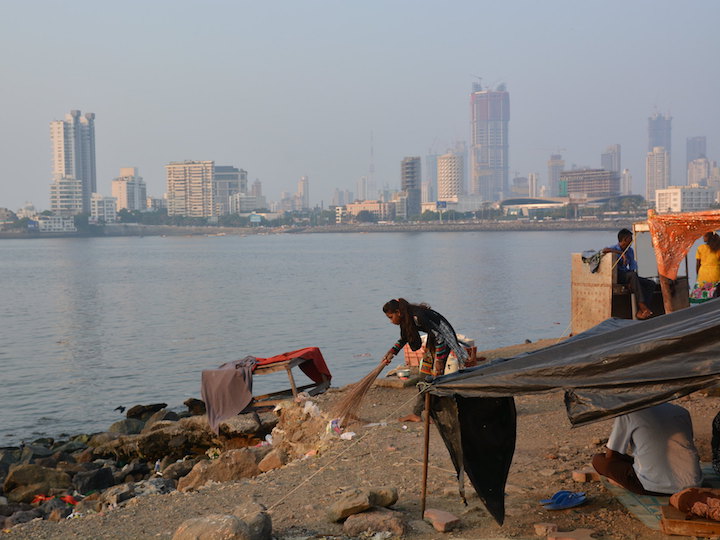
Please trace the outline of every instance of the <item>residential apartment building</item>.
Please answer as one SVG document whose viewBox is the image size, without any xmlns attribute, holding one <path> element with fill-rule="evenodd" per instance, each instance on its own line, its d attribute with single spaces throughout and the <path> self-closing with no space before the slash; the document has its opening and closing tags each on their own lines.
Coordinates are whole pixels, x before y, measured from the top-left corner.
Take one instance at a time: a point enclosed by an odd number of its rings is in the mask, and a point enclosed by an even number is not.
<svg viewBox="0 0 720 540">
<path fill-rule="evenodd" d="M 50 186 L 50 207 L 52 212 L 57 216 L 66 217 L 70 217 L 84 212 L 84 199 L 83 184 L 80 180 L 73 177 L 67 177 L 63 176 L 56 179 Z M 88 205 L 88 214 L 90 209 Z"/>
<path fill-rule="evenodd" d="M 663 115 L 656 112 L 648 120 L 648 152 L 652 153 L 656 147 L 664 148 L 666 155 L 666 166 L 668 183 L 658 189 L 662 189 L 670 185 L 671 177 L 672 132 L 672 117 Z M 653 201 L 654 197 L 651 196 L 647 201 Z"/>
<path fill-rule="evenodd" d="M 645 198 L 650 204 L 656 200 L 655 194 L 658 189 L 666 189 L 670 184 L 670 156 L 664 147 L 655 147 L 647 154 L 646 161 L 646 191 Z"/>
<path fill-rule="evenodd" d="M 709 187 L 695 184 L 687 186 L 673 186 L 663 189 L 658 189 L 655 193 L 656 197 L 655 202 L 657 213 L 684 212 L 691 212 L 705 210 L 709 209 L 715 201 L 717 192 Z"/>
<path fill-rule="evenodd" d="M 470 194 L 479 195 L 486 201 L 498 201 L 503 199 L 508 191 L 509 173 L 509 134 L 510 104 L 509 95 L 503 83 L 494 90 L 483 89 L 479 83 L 474 83 L 470 97 L 471 109 L 470 184 Z"/>
<path fill-rule="evenodd" d="M 452 151 L 438 157 L 437 162 L 438 191 L 437 198 L 439 201 L 456 200 L 463 192 L 464 165 L 462 156 L 455 154 Z M 484 199 L 485 195 L 480 194 Z"/>
<path fill-rule="evenodd" d="M 96 184 L 95 139 L 94 113 L 87 113 L 83 116 L 80 110 L 72 110 L 64 119 L 50 122 L 50 135 L 52 147 L 53 182 L 57 183 L 64 179 L 73 179 L 80 182 L 82 189 L 82 208 L 80 212 L 90 213 L 91 194 L 97 191 Z"/>
<path fill-rule="evenodd" d="M 391 202 L 371 201 L 361 201 L 345 205 L 345 216 L 356 217 L 361 211 L 366 211 L 372 214 L 379 221 L 384 221 L 393 220 L 395 217 L 395 203 Z"/>
<path fill-rule="evenodd" d="M 91 198 L 91 211 L 89 221 L 89 223 L 96 224 L 113 223 L 117 221 L 117 214 L 116 210 L 117 200 L 115 197 L 106 197 L 94 192 Z"/>
<path fill-rule="evenodd" d="M 590 198 L 612 197 L 620 195 L 620 176 L 616 172 L 603 169 L 579 169 L 577 170 L 565 171 L 561 173 L 560 180 L 561 184 L 566 183 L 567 195 L 571 197 L 578 194 L 584 194 L 585 197 Z"/>
<path fill-rule="evenodd" d="M 217 215 L 223 215 L 231 213 L 230 206 L 230 197 L 236 194 L 248 192 L 247 171 L 231 166 L 220 166 L 216 165 L 214 169 L 214 181 L 216 212 Z"/>
<path fill-rule="evenodd" d="M 214 161 L 179 161 L 166 164 L 168 216 L 175 216 L 198 217 L 202 218 L 215 216 L 216 212 L 214 182 Z"/>
<path fill-rule="evenodd" d="M 560 176 L 565 167 L 565 162 L 560 154 L 552 154 L 547 164 L 548 166 L 548 187 L 551 197 L 556 197 L 560 195 Z"/>
<path fill-rule="evenodd" d="M 141 211 L 147 209 L 147 191 L 145 182 L 139 175 L 137 167 L 125 167 L 120 169 L 120 175 L 111 181 L 111 194 L 117 201 L 117 211 L 124 209 L 131 211 Z"/>
<path fill-rule="evenodd" d="M 405 217 L 419 216 L 421 212 L 422 184 L 421 167 L 421 157 L 404 157 L 401 163 L 401 189 L 406 195 L 405 206 Z"/>
<path fill-rule="evenodd" d="M 621 170 L 621 147 L 618 143 L 613 145 L 608 146 L 605 152 L 601 154 L 601 169 L 612 171 L 620 174 Z"/>
</svg>

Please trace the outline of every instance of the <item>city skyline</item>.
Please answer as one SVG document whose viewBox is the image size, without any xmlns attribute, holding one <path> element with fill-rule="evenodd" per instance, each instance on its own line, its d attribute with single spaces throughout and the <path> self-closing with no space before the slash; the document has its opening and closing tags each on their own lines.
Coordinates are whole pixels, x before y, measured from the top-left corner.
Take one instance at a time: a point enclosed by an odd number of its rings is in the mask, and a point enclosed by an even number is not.
<svg viewBox="0 0 720 540">
<path fill-rule="evenodd" d="M 5 83 L 0 90 L 4 109 L 0 140 L 5 165 L 0 181 L 0 206 L 15 210 L 28 201 L 40 208 L 48 208 L 52 172 L 47 135 L 48 123 L 75 109 L 95 112 L 97 135 L 97 192 L 107 196 L 120 167 L 138 167 L 151 195 L 159 198 L 165 191 L 165 166 L 173 161 L 210 160 L 247 170 L 249 185 L 259 178 L 268 199 L 277 200 L 281 191 L 294 192 L 299 178 L 306 175 L 312 182 L 310 205 L 330 203 L 334 189 L 355 191 L 362 176 L 378 188 L 400 189 L 399 163 L 407 156 L 441 155 L 460 142 L 471 145 L 468 97 L 474 83 L 492 89 L 504 82 L 512 100 L 509 146 L 511 177 L 539 173 L 538 185 L 548 185 L 547 164 L 551 154 L 560 153 L 569 170 L 572 166 L 598 168 L 602 152 L 611 145 L 621 144 L 623 169 L 628 168 L 634 180 L 633 193 L 644 194 L 648 118 L 656 112 L 673 118 L 672 183 L 683 183 L 686 139 L 704 136 L 709 160 L 720 160 L 720 127 L 713 103 L 720 88 L 720 75 L 714 72 L 713 22 L 720 14 L 720 5 L 713 1 L 675 2 L 551 2 L 553 8 L 527 1 L 497 5 L 478 2 L 457 2 L 452 10 L 439 10 L 437 2 L 370 2 L 352 6 L 325 2 L 279 3 L 274 8 L 220 1 L 208 5 L 195 2 L 107 5 L 80 0 L 62 6 L 49 1 L 27 2 L 8 0 L 0 27 L 0 42 L 8 53 L 2 60 Z M 83 31 L 59 42 L 51 41 L 57 27 L 83 27 Z M 211 76 L 177 79 L 190 63 Z M 117 27 L 136 36 L 131 44 L 108 38 Z M 488 17 L 499 22 L 477 34 L 477 21 Z M 196 24 L 203 15 L 214 24 Z M 613 28 L 614 39 L 607 39 L 606 28 Z"/>
</svg>

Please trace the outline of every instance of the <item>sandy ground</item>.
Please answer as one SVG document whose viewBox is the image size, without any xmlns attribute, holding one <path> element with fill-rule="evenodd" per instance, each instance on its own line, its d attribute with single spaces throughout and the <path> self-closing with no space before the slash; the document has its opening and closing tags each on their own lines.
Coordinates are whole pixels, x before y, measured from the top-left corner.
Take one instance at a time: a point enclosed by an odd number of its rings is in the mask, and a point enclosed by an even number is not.
<svg viewBox="0 0 720 540">
<path fill-rule="evenodd" d="M 427 507 L 449 511 L 461 518 L 462 527 L 450 533 L 438 533 L 420 519 L 423 425 L 399 423 L 396 418 L 408 412 L 415 396 L 415 388 L 395 389 L 375 387 L 368 394 L 360 415 L 369 422 L 381 425 L 353 425 L 356 437 L 349 441 L 334 439 L 329 449 L 316 456 L 300 460 L 255 478 L 226 484 L 215 484 L 193 493 L 176 493 L 136 498 L 128 506 L 108 512 L 55 523 L 38 521 L 18 526 L 0 538 L 64 539 L 68 538 L 127 539 L 171 538 L 178 526 L 186 519 L 215 513 L 231 513 L 236 506 L 251 500 L 264 504 L 270 510 L 275 538 L 343 538 L 341 524 L 329 523 L 324 517 L 325 509 L 343 489 L 359 486 L 395 486 L 401 495 L 394 509 L 404 513 L 411 526 L 406 538 L 431 539 L 442 537 L 460 539 L 536 538 L 532 524 L 543 522 L 557 523 L 561 531 L 585 528 L 593 529 L 598 539 L 659 539 L 668 537 L 646 527 L 625 510 L 598 482 L 580 484 L 572 481 L 572 471 L 587 467 L 593 454 L 602 449 L 611 428 L 611 420 L 580 428 L 571 428 L 564 411 L 561 393 L 517 397 L 518 421 L 517 447 L 506 490 L 506 521 L 499 527 L 486 511 L 468 483 L 469 505 L 464 508 L 457 494 L 457 485 L 448 453 L 435 429 L 431 428 L 430 463 Z M 703 461 L 709 461 L 711 421 L 720 406 L 720 398 L 695 394 L 678 401 L 690 410 L 695 424 L 696 440 Z M 582 507 L 554 512 L 546 510 L 537 502 L 561 489 L 580 490 L 587 492 L 590 501 Z M 480 353 L 486 357 L 508 356 L 549 343 L 545 342 Z M 318 398 L 318 405 L 325 411 L 342 395 L 342 390 L 332 390 Z"/>
</svg>

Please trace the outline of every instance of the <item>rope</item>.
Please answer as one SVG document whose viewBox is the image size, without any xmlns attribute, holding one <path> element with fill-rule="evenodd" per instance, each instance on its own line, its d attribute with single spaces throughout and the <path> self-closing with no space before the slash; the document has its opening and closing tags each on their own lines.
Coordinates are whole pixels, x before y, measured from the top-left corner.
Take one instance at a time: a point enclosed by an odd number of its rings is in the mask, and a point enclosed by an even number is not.
<svg viewBox="0 0 720 540">
<path fill-rule="evenodd" d="M 326 464 L 308 477 L 268 508 L 269 511 L 281 504 L 285 500 L 296 491 L 326 469 L 326 468 L 335 463 L 350 450 L 368 436 L 371 433 L 368 431 L 355 440 Z M 415 400 L 417 396 L 415 395 L 402 403 L 384 418 L 379 422 L 388 422 L 391 417 L 397 414 L 397 412 L 411 402 Z"/>
</svg>

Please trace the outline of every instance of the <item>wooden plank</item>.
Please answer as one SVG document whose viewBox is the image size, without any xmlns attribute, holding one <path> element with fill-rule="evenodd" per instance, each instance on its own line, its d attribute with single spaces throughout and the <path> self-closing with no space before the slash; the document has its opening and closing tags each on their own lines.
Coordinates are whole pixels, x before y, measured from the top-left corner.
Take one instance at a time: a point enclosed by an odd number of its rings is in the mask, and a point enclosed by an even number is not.
<svg viewBox="0 0 720 540">
<path fill-rule="evenodd" d="M 688 536 L 716 536 L 720 535 L 720 522 L 699 518 L 686 519 L 686 514 L 669 505 L 665 505 L 661 507 L 662 520 L 661 518 L 661 529 L 666 534 Z"/>
</svg>

